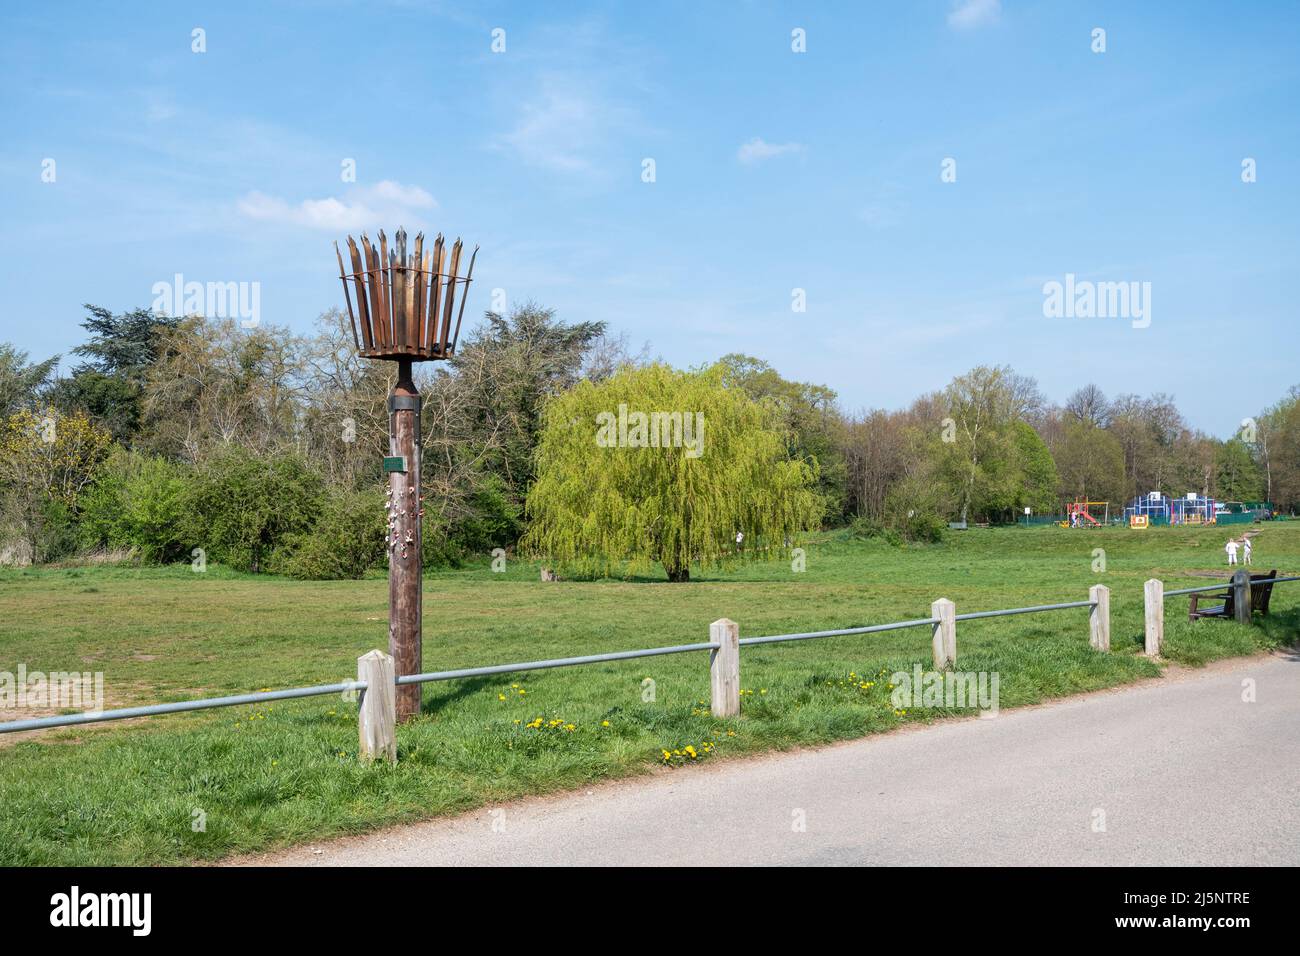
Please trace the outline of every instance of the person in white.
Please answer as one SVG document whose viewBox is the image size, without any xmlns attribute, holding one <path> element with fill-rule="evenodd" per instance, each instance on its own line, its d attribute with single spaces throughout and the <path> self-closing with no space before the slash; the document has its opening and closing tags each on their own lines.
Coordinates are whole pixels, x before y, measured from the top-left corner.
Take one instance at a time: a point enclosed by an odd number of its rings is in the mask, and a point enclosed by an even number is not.
<svg viewBox="0 0 1300 956">
<path fill-rule="evenodd" d="M 1249 538 L 1245 538 L 1243 541 L 1243 562 L 1246 566 L 1252 564 L 1252 545 Z"/>
<path fill-rule="evenodd" d="M 1230 539 L 1227 543 L 1225 547 L 1228 557 L 1228 562 L 1229 566 L 1238 564 L 1237 560 L 1238 542 L 1234 539 Z"/>
</svg>

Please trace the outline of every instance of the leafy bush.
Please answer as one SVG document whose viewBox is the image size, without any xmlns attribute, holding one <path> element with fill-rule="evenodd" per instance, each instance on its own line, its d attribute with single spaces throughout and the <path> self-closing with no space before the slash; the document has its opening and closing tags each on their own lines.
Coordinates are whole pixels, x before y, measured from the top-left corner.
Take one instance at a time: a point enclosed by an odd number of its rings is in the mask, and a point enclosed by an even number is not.
<svg viewBox="0 0 1300 956">
<path fill-rule="evenodd" d="M 178 560 L 187 554 L 192 526 L 187 498 L 189 487 L 184 469 L 161 458 L 149 457 L 117 448 L 97 474 L 95 485 L 83 498 L 80 531 L 82 546 L 131 549 L 143 562 L 160 563 Z"/>
<path fill-rule="evenodd" d="M 947 525 L 942 517 L 931 511 L 918 511 L 901 520 L 899 531 L 909 541 L 929 543 L 937 543 L 942 540 L 946 532 Z"/>
<path fill-rule="evenodd" d="M 914 477 L 903 480 L 887 494 L 885 504 L 887 523 L 907 540 L 917 542 L 936 543 L 942 540 L 947 528 L 947 521 L 941 516 L 946 513 L 947 503 L 934 483 L 920 477 Z"/>
<path fill-rule="evenodd" d="M 496 475 L 487 475 L 482 486 L 475 489 L 469 501 L 470 511 L 448 531 L 449 541 L 463 553 L 483 554 L 496 547 L 504 547 L 514 543 L 521 531 L 520 520 L 520 508 L 512 501 L 507 485 Z"/>
<path fill-rule="evenodd" d="M 55 498 L 44 502 L 40 509 L 40 516 L 35 528 L 35 552 L 42 561 L 56 561 L 74 554 L 78 545 L 77 529 L 71 508 L 65 503 Z"/>
<path fill-rule="evenodd" d="M 383 564 L 385 554 L 385 523 L 384 496 L 377 488 L 358 491 L 333 490 L 325 498 L 319 518 L 309 530 L 287 537 L 272 559 L 270 569 L 300 579 L 328 580 L 361 578 L 370 568 Z"/>
<path fill-rule="evenodd" d="M 849 527 L 850 534 L 856 538 L 868 540 L 878 538 L 882 539 L 889 544 L 897 546 L 903 543 L 902 537 L 897 530 L 871 518 L 859 517 L 852 522 Z"/>
<path fill-rule="evenodd" d="M 206 550 L 208 559 L 222 562 L 237 570 L 258 572 L 268 570 L 277 550 L 312 528 L 321 512 L 325 497 L 323 477 L 294 453 L 283 453 L 260 457 L 252 451 L 231 446 L 198 467 L 188 495 L 195 525 L 195 543 Z"/>
</svg>

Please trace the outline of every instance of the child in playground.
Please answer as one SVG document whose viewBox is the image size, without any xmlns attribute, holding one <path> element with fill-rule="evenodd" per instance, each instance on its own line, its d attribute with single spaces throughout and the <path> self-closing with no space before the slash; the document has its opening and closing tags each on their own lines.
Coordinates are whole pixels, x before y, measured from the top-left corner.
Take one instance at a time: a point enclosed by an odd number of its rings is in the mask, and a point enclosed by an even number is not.
<svg viewBox="0 0 1300 956">
<path fill-rule="evenodd" d="M 1246 565 L 1252 565 L 1252 544 L 1249 537 L 1243 537 L 1243 563 Z"/>
<path fill-rule="evenodd" d="M 1239 545 L 1236 539 L 1230 539 L 1225 546 L 1225 550 L 1228 556 L 1228 565 L 1237 565 L 1237 553 Z"/>
</svg>

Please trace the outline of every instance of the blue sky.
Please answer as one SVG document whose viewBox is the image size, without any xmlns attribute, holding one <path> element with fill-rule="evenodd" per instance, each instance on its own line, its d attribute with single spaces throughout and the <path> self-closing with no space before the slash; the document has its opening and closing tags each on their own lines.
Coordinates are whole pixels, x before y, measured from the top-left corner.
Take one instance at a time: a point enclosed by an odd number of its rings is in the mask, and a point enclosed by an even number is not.
<svg viewBox="0 0 1300 956">
<path fill-rule="evenodd" d="M 121 310 L 151 304 L 153 284 L 182 273 L 187 280 L 261 283 L 261 319 L 307 332 L 321 311 L 342 303 L 331 242 L 361 229 L 442 231 L 481 245 L 468 312 L 481 315 L 496 287 L 513 303 L 534 298 L 570 320 L 598 319 L 676 365 L 695 365 L 735 350 L 766 358 L 787 376 L 831 385 L 847 408 L 901 406 L 978 363 L 1012 363 L 1058 401 L 1090 379 L 1109 393 L 1171 391 L 1194 425 L 1223 436 L 1298 383 L 1295 270 L 1300 258 L 1300 162 L 1297 158 L 1300 3 L 1073 4 L 984 0 L 881 3 L 424 3 L 268 2 L 6 5 L 0 16 L 0 229 L 5 338 L 40 358 L 80 343 L 83 301 Z M 1150 320 L 1045 318 L 1043 284 L 1070 273 L 1085 281 L 1151 282 Z M 1256 161 L 1257 182 L 1241 182 L 1244 158 Z M 792 289 L 805 289 L 807 311 L 792 312 Z M 206 53 L 191 52 L 193 29 L 205 30 Z M 956 182 L 941 182 L 941 163 L 956 160 Z M 806 53 L 791 50 L 793 29 L 806 31 Z M 356 183 L 342 181 L 343 161 L 356 161 Z M 55 159 L 55 182 L 42 182 L 43 160 Z M 1092 52 L 1096 27 L 1105 29 L 1106 52 Z M 491 50 L 496 28 L 505 31 L 505 52 Z M 655 182 L 643 182 L 644 159 L 654 159 Z"/>
</svg>

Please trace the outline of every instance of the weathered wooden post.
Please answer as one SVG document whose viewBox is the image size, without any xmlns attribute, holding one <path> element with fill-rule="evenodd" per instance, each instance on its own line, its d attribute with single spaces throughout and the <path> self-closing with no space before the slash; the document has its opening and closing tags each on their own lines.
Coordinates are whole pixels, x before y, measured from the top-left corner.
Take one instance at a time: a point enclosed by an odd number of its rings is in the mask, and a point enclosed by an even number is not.
<svg viewBox="0 0 1300 956">
<path fill-rule="evenodd" d="M 1163 582 L 1158 579 L 1149 579 L 1144 586 L 1145 610 L 1145 641 L 1144 652 L 1146 656 L 1154 657 L 1160 654 L 1163 641 L 1164 623 L 1164 601 Z"/>
<path fill-rule="evenodd" d="M 1249 573 L 1245 568 L 1240 568 L 1234 573 L 1231 585 L 1234 593 L 1234 613 L 1236 622 L 1242 624 L 1250 624 L 1252 619 L 1252 599 Z"/>
<path fill-rule="evenodd" d="M 389 455 L 382 462 L 389 484 L 387 496 L 389 579 L 389 649 L 396 677 L 419 673 L 422 665 L 422 599 L 420 457 L 419 449 L 421 400 L 413 378 L 413 363 L 449 359 L 455 350 L 477 251 L 472 254 L 465 276 L 457 276 L 463 244 L 459 239 L 446 251 L 441 234 L 435 239 L 431 253 L 425 254 L 423 233 L 417 235 L 409 257 L 405 230 L 398 230 L 392 252 L 381 229 L 378 249 L 362 233 L 360 245 L 348 236 L 350 273 L 336 242 L 336 254 L 357 352 L 363 357 L 398 362 L 398 373 L 388 401 L 390 429 Z M 413 684 L 400 686 L 396 695 L 396 718 L 407 722 L 420 713 L 421 687 Z M 453 330 L 452 321 L 459 290 L 459 306 Z"/>
<path fill-rule="evenodd" d="M 1105 652 L 1110 651 L 1110 624 L 1109 605 L 1110 589 L 1103 585 L 1092 585 L 1089 592 L 1089 598 L 1093 605 L 1090 611 L 1090 641 L 1093 649 Z"/>
<path fill-rule="evenodd" d="M 932 602 L 931 617 L 937 621 L 933 626 L 932 639 L 933 661 L 936 670 L 942 670 L 947 666 L 956 665 L 955 603 L 945 597 Z"/>
<path fill-rule="evenodd" d="M 396 762 L 395 711 L 396 689 L 393 657 L 378 650 L 373 650 L 357 659 L 357 680 L 366 684 L 366 688 L 362 693 L 358 714 L 359 754 L 362 760 L 386 759 L 390 762 Z"/>
<path fill-rule="evenodd" d="M 729 619 L 721 619 L 710 624 L 710 642 L 718 646 L 710 652 L 711 710 L 713 716 L 722 718 L 737 716 L 740 711 L 739 642 L 738 625 Z"/>
</svg>

